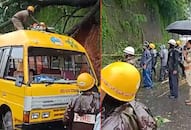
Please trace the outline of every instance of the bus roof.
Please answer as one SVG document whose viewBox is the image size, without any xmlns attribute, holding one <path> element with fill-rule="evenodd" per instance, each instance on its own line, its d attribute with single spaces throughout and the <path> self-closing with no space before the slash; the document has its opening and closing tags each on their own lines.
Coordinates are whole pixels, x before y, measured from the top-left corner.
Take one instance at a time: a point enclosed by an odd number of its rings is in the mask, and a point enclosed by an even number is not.
<svg viewBox="0 0 191 130">
<path fill-rule="evenodd" d="M 3 46 L 15 46 L 19 45 L 28 46 L 40 47 L 51 48 L 69 50 L 74 51 L 85 52 L 85 51 L 84 47 L 71 37 L 54 33 L 45 32 L 41 31 L 25 30 L 20 30 L 16 31 L 0 35 L 0 47 Z"/>
</svg>

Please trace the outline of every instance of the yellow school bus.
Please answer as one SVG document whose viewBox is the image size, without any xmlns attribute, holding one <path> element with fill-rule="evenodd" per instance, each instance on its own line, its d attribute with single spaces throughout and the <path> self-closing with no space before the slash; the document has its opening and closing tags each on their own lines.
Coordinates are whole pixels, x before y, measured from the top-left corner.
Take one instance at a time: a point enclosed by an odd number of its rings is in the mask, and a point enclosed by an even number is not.
<svg viewBox="0 0 191 130">
<path fill-rule="evenodd" d="M 26 128 L 32 125 L 38 125 L 44 123 L 59 121 L 63 119 L 63 114 L 67 106 L 68 102 L 79 94 L 79 90 L 76 84 L 76 80 L 79 74 L 86 72 L 90 73 L 96 80 L 96 76 L 89 58 L 84 48 L 79 43 L 69 36 L 65 36 L 53 33 L 28 30 L 20 30 L 4 34 L 0 36 L 0 128 L 6 129 L 8 130 Z"/>
</svg>

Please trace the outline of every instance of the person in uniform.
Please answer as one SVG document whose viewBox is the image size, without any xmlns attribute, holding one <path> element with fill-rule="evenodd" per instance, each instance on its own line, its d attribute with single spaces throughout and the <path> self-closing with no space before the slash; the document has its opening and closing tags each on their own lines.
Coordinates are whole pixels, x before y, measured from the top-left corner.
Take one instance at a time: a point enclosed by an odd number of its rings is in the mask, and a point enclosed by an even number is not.
<svg viewBox="0 0 191 130">
<path fill-rule="evenodd" d="M 186 50 L 183 51 L 184 59 L 185 59 L 184 62 L 184 66 L 186 78 L 188 84 L 190 88 L 189 89 L 189 95 L 188 93 L 189 97 L 186 101 L 185 99 L 185 103 L 188 105 L 191 105 L 191 40 L 188 40 L 186 44 Z"/>
<path fill-rule="evenodd" d="M 169 46 L 168 57 L 167 66 L 168 64 L 169 80 L 170 93 L 169 97 L 170 99 L 174 99 L 178 98 L 178 74 L 179 58 L 179 53 L 176 49 L 175 46 L 176 48 L 176 41 L 174 39 L 170 39 L 168 42 Z"/>
<path fill-rule="evenodd" d="M 133 47 L 130 46 L 126 47 L 123 51 L 125 54 L 125 62 L 129 63 L 135 66 L 136 66 L 135 57 L 135 49 Z"/>
<path fill-rule="evenodd" d="M 159 81 L 162 81 L 166 79 L 168 73 L 167 69 L 168 71 L 167 67 L 168 53 L 168 49 L 164 46 L 166 45 L 161 45 L 160 48 L 160 52 L 159 53 L 161 62 L 160 63 L 161 67 L 160 65 L 160 74 Z"/>
<path fill-rule="evenodd" d="M 141 77 L 139 71 L 132 65 L 128 63 L 124 62 L 114 62 L 105 67 L 101 70 L 100 101 L 102 105 L 101 114 L 101 130 L 142 130 L 140 129 L 149 130 L 155 130 L 157 126 L 155 121 L 152 115 L 147 107 L 141 103 L 135 101 L 135 97 L 140 85 Z"/>
<path fill-rule="evenodd" d="M 100 100 L 97 88 L 95 85 L 95 80 L 90 74 L 86 73 L 83 73 L 79 75 L 77 79 L 77 85 L 78 85 L 81 92 L 81 94 L 76 98 L 70 102 L 66 111 L 64 115 L 64 117 L 63 121 L 67 123 L 68 123 L 68 130 L 93 130 L 94 125 L 96 120 L 96 116 L 99 112 L 100 108 L 99 104 Z"/>
<path fill-rule="evenodd" d="M 144 87 L 149 89 L 153 87 L 153 84 L 151 76 L 152 66 L 152 58 L 149 48 L 149 42 L 145 41 L 144 44 L 144 50 L 141 58 L 140 65 L 143 69 L 143 85 Z"/>
<path fill-rule="evenodd" d="M 185 77 L 185 74 L 183 62 L 184 61 L 183 58 L 183 53 L 182 55 L 183 49 L 181 45 L 182 44 L 180 40 L 177 40 L 176 43 L 177 47 L 176 45 L 176 49 L 179 53 L 179 65 L 181 73 L 181 76 L 184 77 Z"/>
<path fill-rule="evenodd" d="M 24 25 L 27 24 L 29 17 L 33 18 L 31 19 L 33 20 L 38 23 L 39 23 L 32 15 L 34 12 L 34 7 L 32 6 L 28 6 L 26 10 L 23 10 L 18 12 L 13 16 L 11 20 L 16 30 L 23 30 L 24 29 Z"/>
<path fill-rule="evenodd" d="M 155 44 L 154 43 L 150 43 L 149 45 L 150 51 L 152 58 L 152 74 L 154 74 L 155 80 L 156 78 L 156 69 L 157 59 L 157 54 L 158 56 L 157 51 L 155 48 Z M 152 76 L 152 77 L 153 77 L 154 76 Z"/>
</svg>

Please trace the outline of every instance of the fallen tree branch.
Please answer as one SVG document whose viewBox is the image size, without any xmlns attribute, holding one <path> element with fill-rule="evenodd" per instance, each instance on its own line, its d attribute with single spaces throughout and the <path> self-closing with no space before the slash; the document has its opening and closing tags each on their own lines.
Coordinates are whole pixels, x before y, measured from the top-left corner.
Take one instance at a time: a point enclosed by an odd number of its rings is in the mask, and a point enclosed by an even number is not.
<svg viewBox="0 0 191 130">
<path fill-rule="evenodd" d="M 83 8 L 92 6 L 98 1 L 96 0 L 38 0 L 37 3 L 37 4 L 42 6 L 55 5 L 66 5 L 76 7 L 83 7 Z"/>
<path fill-rule="evenodd" d="M 77 9 L 73 10 L 73 12 L 69 15 L 65 21 L 63 29 L 62 33 L 63 32 L 64 32 L 67 24 L 69 20 L 77 11 L 81 9 L 82 8 L 75 8 Z"/>
<path fill-rule="evenodd" d="M 92 6 L 92 8 L 84 17 L 79 23 L 73 26 L 70 30 L 65 33 L 66 34 L 70 36 L 71 35 L 85 23 L 98 11 L 99 11 L 99 6 L 100 8 L 99 4 L 100 4 L 99 0 L 98 0 L 96 4 L 95 4 L 93 8 Z"/>
<path fill-rule="evenodd" d="M 53 27 L 57 25 L 56 24 L 64 17 L 67 17 L 71 15 L 64 15 L 62 16 L 59 18 L 58 18 L 56 22 L 52 25 Z M 85 16 L 79 15 L 74 15 L 70 18 L 80 18 Z"/>
<path fill-rule="evenodd" d="M 10 23 L 11 25 L 11 19 L 9 19 L 9 20 L 1 24 L 0 25 L 0 29 L 1 29 L 9 25 Z"/>
</svg>

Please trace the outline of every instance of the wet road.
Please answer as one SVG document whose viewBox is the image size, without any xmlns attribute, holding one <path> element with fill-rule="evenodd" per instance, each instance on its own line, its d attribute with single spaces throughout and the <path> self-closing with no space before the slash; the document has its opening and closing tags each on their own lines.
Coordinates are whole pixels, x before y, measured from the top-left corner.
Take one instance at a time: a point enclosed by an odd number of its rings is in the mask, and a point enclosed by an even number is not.
<svg viewBox="0 0 191 130">
<path fill-rule="evenodd" d="M 149 90 L 142 88 L 140 89 L 137 97 L 138 101 L 142 102 L 151 109 L 152 112 L 154 116 L 160 116 L 167 119 L 171 120 L 171 122 L 163 124 L 158 130 L 191 130 L 191 106 L 186 106 L 184 102 L 184 101 L 187 97 L 188 93 L 188 88 L 189 88 L 186 83 L 185 85 L 185 80 L 181 81 L 179 89 L 179 98 L 175 100 L 176 99 L 170 99 L 168 98 L 169 90 L 168 85 L 167 83 L 163 84 L 159 83 L 156 83 L 154 88 L 150 90 Z"/>
</svg>

